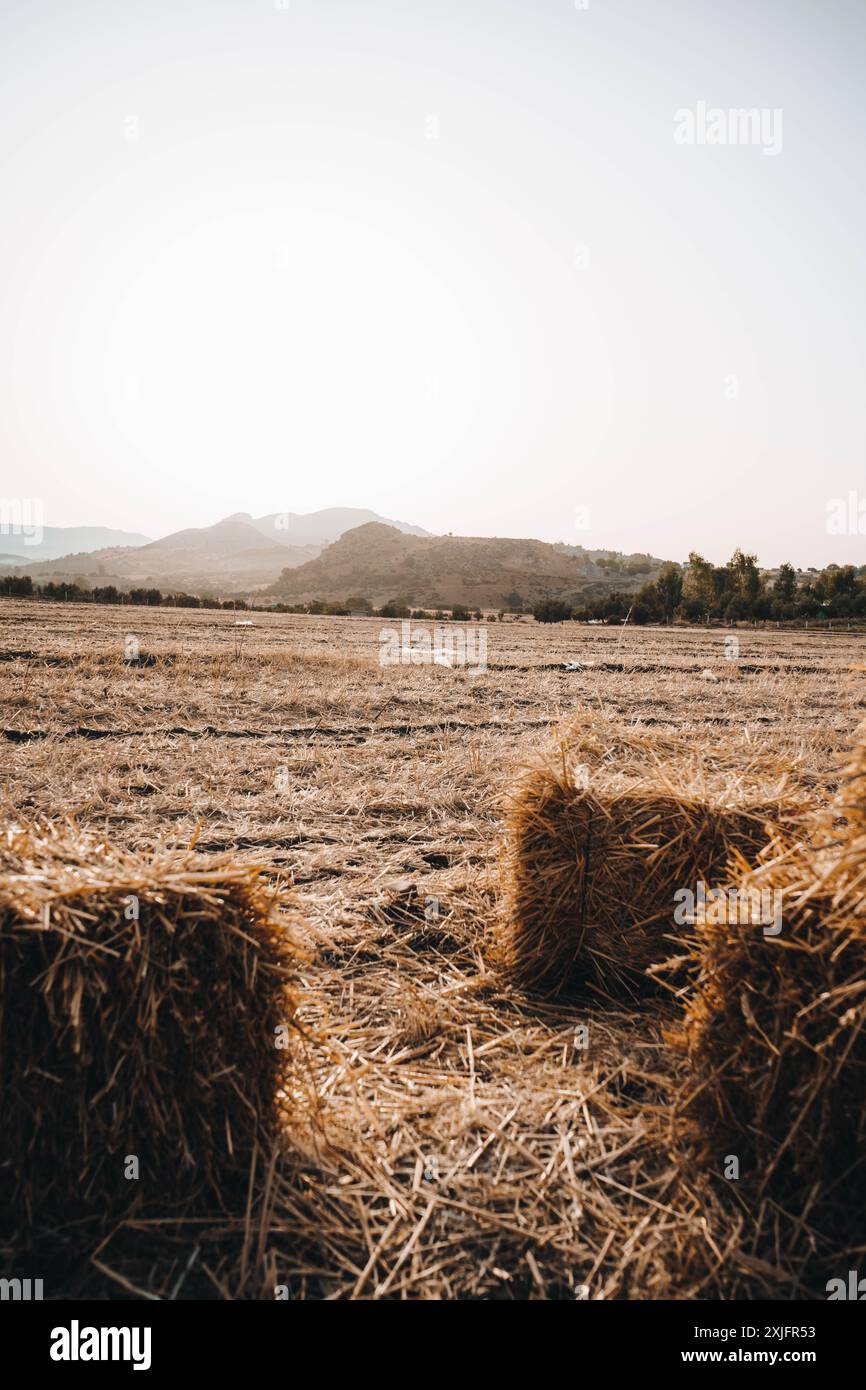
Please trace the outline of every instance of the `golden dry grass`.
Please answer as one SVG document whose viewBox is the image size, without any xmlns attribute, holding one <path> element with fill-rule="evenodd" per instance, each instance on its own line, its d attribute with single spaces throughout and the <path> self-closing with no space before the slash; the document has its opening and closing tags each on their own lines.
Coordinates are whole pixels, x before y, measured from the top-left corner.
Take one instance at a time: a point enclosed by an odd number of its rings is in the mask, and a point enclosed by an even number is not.
<svg viewBox="0 0 866 1390">
<path fill-rule="evenodd" d="M 197 841 L 197 852 L 268 863 L 274 878 L 292 881 L 308 926 L 301 1023 L 315 1042 L 294 1093 L 290 1161 L 258 1164 L 260 1201 L 219 1222 L 164 1227 L 132 1222 L 116 1232 L 91 1264 L 85 1251 L 75 1287 L 105 1292 L 270 1297 L 278 1283 L 300 1298 L 572 1297 L 584 1285 L 592 1298 L 795 1296 L 821 1290 L 844 1254 L 770 1198 L 757 1215 L 714 1167 L 672 1147 L 668 1115 L 685 1065 L 664 1038 L 677 1000 L 659 997 L 636 1009 L 602 1000 L 534 1001 L 502 979 L 488 953 L 497 915 L 502 803 L 516 773 L 587 705 L 606 714 L 628 734 L 691 738 L 732 767 L 764 752 L 797 766 L 799 786 L 820 803 L 835 790 L 836 768 L 864 707 L 863 677 L 847 668 L 862 657 L 862 636 L 742 631 L 740 663 L 725 662 L 724 632 L 490 625 L 487 672 L 378 665 L 378 621 L 257 615 L 238 656 L 232 615 L 7 603 L 0 607 L 0 670 L 5 737 L 2 809 L 8 819 L 63 812 L 140 854 Z M 131 630 L 158 660 L 149 668 L 123 666 L 123 638 Z"/>
</svg>

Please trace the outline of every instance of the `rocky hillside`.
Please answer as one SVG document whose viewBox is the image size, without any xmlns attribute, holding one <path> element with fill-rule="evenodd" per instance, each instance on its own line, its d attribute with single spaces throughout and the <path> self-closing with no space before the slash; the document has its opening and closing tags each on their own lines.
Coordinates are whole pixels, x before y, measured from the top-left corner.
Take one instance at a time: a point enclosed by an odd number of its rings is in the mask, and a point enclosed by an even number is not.
<svg viewBox="0 0 866 1390">
<path fill-rule="evenodd" d="M 583 554 L 572 555 L 555 546 L 538 540 L 450 536 L 420 537 L 403 533 L 388 525 L 370 523 L 351 530 L 310 562 L 285 571 L 267 593 L 294 603 L 318 598 L 343 602 L 350 597 L 364 598 L 376 605 L 393 600 L 420 607 L 451 606 L 458 603 L 473 608 L 490 608 L 552 596 L 574 601 L 588 590 L 615 586 L 603 564 Z M 615 576 L 616 588 L 636 588 L 659 567 L 656 561 L 629 572 L 626 557 L 619 556 Z"/>
</svg>

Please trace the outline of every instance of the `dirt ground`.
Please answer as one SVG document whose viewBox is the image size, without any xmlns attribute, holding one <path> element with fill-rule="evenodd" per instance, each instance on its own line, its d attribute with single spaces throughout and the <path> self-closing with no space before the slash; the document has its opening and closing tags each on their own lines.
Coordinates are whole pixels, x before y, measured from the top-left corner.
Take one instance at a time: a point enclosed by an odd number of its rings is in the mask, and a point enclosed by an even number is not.
<svg viewBox="0 0 866 1390">
<path fill-rule="evenodd" d="M 663 1033 L 671 1005 L 665 998 L 633 1010 L 594 1003 L 545 1005 L 504 988 L 491 959 L 504 799 L 520 765 L 589 707 L 645 729 L 692 731 L 705 747 L 761 748 L 798 758 L 817 803 L 826 799 L 866 701 L 864 634 L 820 631 L 619 629 L 509 621 L 488 624 L 486 670 L 431 664 L 380 665 L 382 620 L 246 614 L 185 610 L 103 607 L 0 600 L 0 679 L 3 819 L 67 816 L 134 849 L 192 844 L 205 853 L 230 849 L 296 890 L 311 956 L 302 969 L 303 1016 L 311 1041 L 297 1089 L 292 1162 L 272 1180 L 256 1232 L 239 1265 L 218 1234 L 197 1233 L 131 1268 L 103 1249 L 98 1263 L 109 1293 L 173 1290 L 271 1298 L 276 1284 L 295 1297 L 511 1298 L 796 1297 L 823 1289 L 827 1261 L 839 1258 L 789 1212 L 747 1210 L 731 1185 L 672 1148 L 665 1125 L 675 1080 Z M 580 1025 L 588 1028 L 589 1046 L 574 1042 Z"/>
</svg>

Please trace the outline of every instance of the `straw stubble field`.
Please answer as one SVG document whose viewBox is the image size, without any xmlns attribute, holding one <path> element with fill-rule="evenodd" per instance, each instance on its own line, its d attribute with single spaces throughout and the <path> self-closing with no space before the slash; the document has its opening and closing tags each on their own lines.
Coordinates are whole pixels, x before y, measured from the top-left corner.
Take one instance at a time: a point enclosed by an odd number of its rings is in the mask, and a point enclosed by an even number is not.
<svg viewBox="0 0 866 1390">
<path fill-rule="evenodd" d="M 866 704 L 862 635 L 740 631 L 740 658 L 727 661 L 723 631 L 608 629 L 510 622 L 488 625 L 488 670 L 477 674 L 433 665 L 379 666 L 379 620 L 255 614 L 253 627 L 236 628 L 234 614 L 3 602 L 0 610 L 4 823 L 63 817 L 133 852 L 186 847 L 260 866 L 275 885 L 293 884 L 309 956 L 298 964 L 304 1063 L 293 1076 L 288 1159 L 260 1164 L 256 1200 L 232 1222 L 132 1223 L 111 1232 L 68 1278 L 73 1286 L 99 1292 L 272 1297 L 278 1285 L 294 1297 L 790 1297 L 821 1290 L 840 1253 L 768 1196 L 756 1214 L 712 1162 L 679 1149 L 668 1124 L 672 1096 L 688 1063 L 668 1041 L 671 1001 L 664 991 L 639 1003 L 590 995 L 544 1000 L 524 992 L 498 968 L 494 930 L 501 907 L 502 823 L 516 774 L 561 724 L 600 714 L 647 737 L 683 736 L 728 765 L 769 754 L 796 767 L 799 791 L 824 804 Z M 152 663 L 124 664 L 130 632 Z"/>
</svg>

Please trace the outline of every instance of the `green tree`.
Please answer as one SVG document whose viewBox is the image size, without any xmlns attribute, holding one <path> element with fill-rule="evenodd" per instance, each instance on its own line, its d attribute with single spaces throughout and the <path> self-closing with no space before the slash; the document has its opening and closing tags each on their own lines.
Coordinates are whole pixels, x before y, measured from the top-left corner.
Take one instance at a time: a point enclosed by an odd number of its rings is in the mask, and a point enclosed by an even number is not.
<svg viewBox="0 0 866 1390">
<path fill-rule="evenodd" d="M 739 601 L 738 606 L 746 617 L 751 613 L 757 600 L 762 596 L 763 582 L 757 566 L 757 556 L 749 554 L 745 554 L 738 546 L 727 565 L 730 577 L 730 587 L 732 594 Z"/>
<path fill-rule="evenodd" d="M 648 581 L 641 586 L 636 596 L 632 620 L 638 624 L 659 619 L 662 613 L 662 607 L 657 584 L 653 581 Z M 641 616 L 637 616 L 640 610 Z"/>
<path fill-rule="evenodd" d="M 794 600 L 797 590 L 797 576 L 795 568 L 790 564 L 786 562 L 781 564 L 773 587 L 774 597 L 784 603 L 789 603 Z"/>
<path fill-rule="evenodd" d="M 679 605 L 682 597 L 683 578 L 680 566 L 668 561 L 663 567 L 656 581 L 659 604 L 662 614 L 666 621 L 670 621 Z"/>
<path fill-rule="evenodd" d="M 571 609 L 569 605 L 556 599 L 544 599 L 535 603 L 532 610 L 534 619 L 539 622 L 548 623 L 565 621 L 571 617 Z"/>
<path fill-rule="evenodd" d="M 713 581 L 713 565 L 696 552 L 690 551 L 688 559 L 689 563 L 683 579 L 682 588 L 682 600 L 694 608 L 696 616 L 701 616 L 713 610 L 716 597 Z"/>
</svg>

